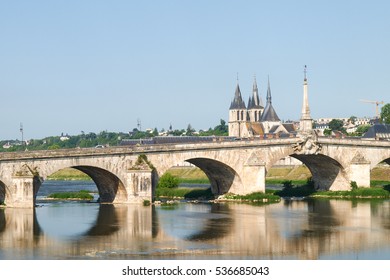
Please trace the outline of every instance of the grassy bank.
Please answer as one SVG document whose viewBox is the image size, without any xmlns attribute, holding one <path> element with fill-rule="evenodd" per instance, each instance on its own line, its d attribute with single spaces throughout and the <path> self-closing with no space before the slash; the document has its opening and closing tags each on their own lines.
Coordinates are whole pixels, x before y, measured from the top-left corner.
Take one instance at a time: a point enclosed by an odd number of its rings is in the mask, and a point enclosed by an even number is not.
<svg viewBox="0 0 390 280">
<path fill-rule="evenodd" d="M 310 197 L 325 198 L 329 198 L 358 199 L 373 198 L 377 198 L 386 199 L 390 197 L 390 195 L 389 191 L 384 188 L 374 187 L 372 188 L 359 188 L 354 190 L 348 191 L 321 191 L 313 193 Z"/>
<path fill-rule="evenodd" d="M 178 188 L 164 188 L 156 190 L 156 200 L 165 199 L 175 199 L 198 200 L 213 200 L 216 198 L 212 193 L 210 188 L 206 189 L 200 189 Z M 278 196 L 268 192 L 267 193 L 257 192 L 246 195 L 237 195 L 228 193 L 218 198 L 217 201 L 223 202 L 226 201 L 250 202 L 257 203 L 274 203 L 279 202 L 281 198 Z"/>
<path fill-rule="evenodd" d="M 93 199 L 93 195 L 90 194 L 89 191 L 85 190 L 81 190 L 77 192 L 67 192 L 55 193 L 48 195 L 49 200 L 50 199 L 63 200 L 91 200 Z"/>
<path fill-rule="evenodd" d="M 209 180 L 208 178 L 203 171 L 196 167 L 172 167 L 172 168 L 167 171 L 167 172 L 176 177 L 179 179 L 179 183 L 198 184 L 209 184 Z"/>
<path fill-rule="evenodd" d="M 275 166 L 269 170 L 268 170 L 266 178 L 266 184 L 273 185 L 283 184 L 283 182 L 287 180 L 291 181 L 295 185 L 303 185 L 306 183 L 307 179 L 311 177 L 311 174 L 308 168 L 304 165 L 300 165 L 298 166 Z M 173 167 L 167 171 L 174 176 L 179 178 L 180 183 L 209 184 L 209 181 L 207 177 L 199 168 L 195 167 Z M 382 164 L 374 168 L 371 173 L 371 186 L 382 186 L 390 183 L 390 166 Z"/>
<path fill-rule="evenodd" d="M 217 200 L 224 201 L 222 200 L 232 201 L 230 200 L 237 201 L 251 202 L 258 203 L 275 203 L 280 201 L 281 199 L 280 197 L 271 193 L 268 193 L 257 192 L 246 195 L 226 194 L 224 195 L 220 198 Z"/>
<path fill-rule="evenodd" d="M 92 179 L 86 174 L 76 169 L 70 168 L 65 168 L 54 173 L 47 178 L 49 180 L 78 180 L 87 181 Z"/>
<path fill-rule="evenodd" d="M 311 174 L 308 168 L 304 165 L 300 165 L 296 166 L 275 166 L 268 170 L 266 177 L 266 181 L 272 182 L 273 181 L 279 181 L 290 180 L 294 182 L 304 182 L 309 178 L 311 177 Z"/>
<path fill-rule="evenodd" d="M 286 187 L 279 191 L 275 191 L 274 194 L 283 197 L 302 197 L 325 198 L 341 198 L 345 199 L 372 198 L 378 198 L 385 199 L 390 198 L 390 184 L 378 187 L 362 188 L 356 188 L 351 190 L 345 191 L 317 191 L 314 189 L 312 184 L 306 184 L 299 186 L 292 186 Z"/>
</svg>

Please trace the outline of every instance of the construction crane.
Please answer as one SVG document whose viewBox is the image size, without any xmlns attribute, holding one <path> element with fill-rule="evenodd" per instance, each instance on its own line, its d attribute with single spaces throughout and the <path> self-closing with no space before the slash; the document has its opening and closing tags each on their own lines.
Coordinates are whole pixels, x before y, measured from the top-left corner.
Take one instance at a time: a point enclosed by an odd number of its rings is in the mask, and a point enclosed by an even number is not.
<svg viewBox="0 0 390 280">
<path fill-rule="evenodd" d="M 380 104 L 384 104 L 384 101 L 379 101 L 363 100 L 359 100 L 362 102 L 375 104 L 376 108 L 376 117 L 378 118 L 380 117 L 379 112 L 379 106 Z"/>
</svg>

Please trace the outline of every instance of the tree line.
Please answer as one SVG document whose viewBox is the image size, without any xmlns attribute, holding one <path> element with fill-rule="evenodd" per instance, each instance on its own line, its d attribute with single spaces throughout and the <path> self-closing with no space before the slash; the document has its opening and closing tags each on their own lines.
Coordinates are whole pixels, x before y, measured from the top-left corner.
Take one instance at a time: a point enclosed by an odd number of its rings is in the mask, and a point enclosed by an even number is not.
<svg viewBox="0 0 390 280">
<path fill-rule="evenodd" d="M 220 124 L 205 131 L 200 130 L 198 133 L 189 123 L 186 129 L 177 129 L 173 130 L 170 128 L 167 132 L 163 129 L 159 132 L 156 127 L 154 130 L 142 131 L 136 128 L 128 133 L 103 131 L 99 133 L 90 132 L 88 133 L 82 132 L 77 135 L 68 135 L 63 133 L 59 136 L 52 136 L 41 139 L 33 139 L 25 141 L 15 140 L 6 140 L 0 141 L 0 151 L 5 152 L 21 151 L 28 150 L 51 150 L 56 149 L 81 148 L 87 148 L 105 146 L 118 146 L 123 139 L 145 139 L 157 136 L 161 134 L 165 135 L 180 136 L 228 136 L 228 127 L 225 121 L 221 119 Z"/>
</svg>

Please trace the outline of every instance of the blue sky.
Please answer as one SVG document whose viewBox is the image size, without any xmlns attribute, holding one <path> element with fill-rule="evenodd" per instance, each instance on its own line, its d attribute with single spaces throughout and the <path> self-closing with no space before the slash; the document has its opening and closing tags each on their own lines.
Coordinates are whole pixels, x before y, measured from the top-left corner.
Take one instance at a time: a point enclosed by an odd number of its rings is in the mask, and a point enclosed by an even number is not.
<svg viewBox="0 0 390 280">
<path fill-rule="evenodd" d="M 243 97 L 246 103 L 251 92 L 253 76 L 256 75 L 261 96 L 265 100 L 267 78 L 269 74 L 274 106 L 281 119 L 299 120 L 302 100 L 303 65 L 308 65 L 309 101 L 313 118 L 327 117 L 374 116 L 376 106 L 358 101 L 364 99 L 390 102 L 390 30 L 390 1 L 253 1 L 233 0 L 215 1 L 192 0 L 136 1 L 62 0 L 8 1 L 0 0 L 0 139 L 20 139 L 19 124 L 23 122 L 25 138 L 38 138 L 65 133 L 73 134 L 104 131 L 127 132 L 137 126 L 137 118 L 141 121 L 142 129 L 150 128 L 167 129 L 171 123 L 174 129 L 186 128 L 189 123 L 196 129 L 207 129 L 219 124 L 220 119 L 228 120 L 228 109 L 235 91 L 237 72 Z"/>
</svg>

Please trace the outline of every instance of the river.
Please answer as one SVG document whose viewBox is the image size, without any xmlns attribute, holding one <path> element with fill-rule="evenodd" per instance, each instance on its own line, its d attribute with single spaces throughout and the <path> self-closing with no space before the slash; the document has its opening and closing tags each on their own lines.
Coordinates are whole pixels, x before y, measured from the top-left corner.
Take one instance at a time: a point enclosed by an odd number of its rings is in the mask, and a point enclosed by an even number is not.
<svg viewBox="0 0 390 280">
<path fill-rule="evenodd" d="M 0 210 L 0 259 L 124 259 L 266 259 L 270 260 L 289 259 L 305 260 L 310 259 L 350 260 L 361 259 L 390 259 L 390 200 L 371 200 L 361 201 L 309 199 L 305 200 L 282 200 L 280 203 L 260 206 L 236 203 L 180 203 L 167 206 L 159 205 L 152 206 L 132 205 L 101 205 L 95 202 L 48 201 L 44 199 L 48 193 L 60 191 L 86 189 L 97 192 L 96 186 L 90 182 L 49 181 L 44 183 L 38 195 L 37 206 L 34 210 L 6 208 Z"/>
</svg>

